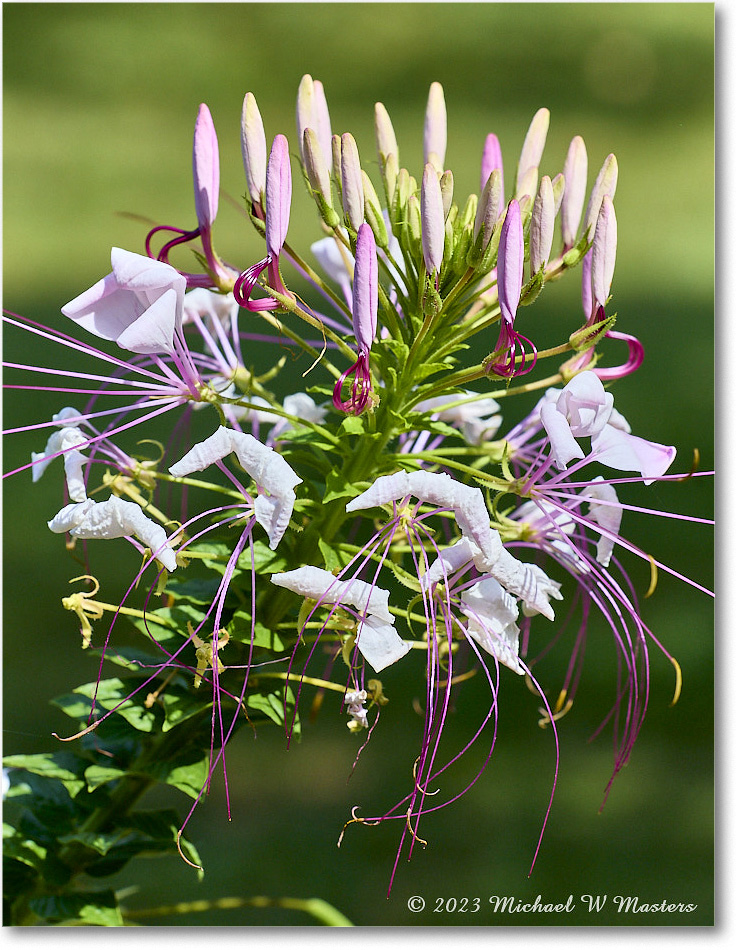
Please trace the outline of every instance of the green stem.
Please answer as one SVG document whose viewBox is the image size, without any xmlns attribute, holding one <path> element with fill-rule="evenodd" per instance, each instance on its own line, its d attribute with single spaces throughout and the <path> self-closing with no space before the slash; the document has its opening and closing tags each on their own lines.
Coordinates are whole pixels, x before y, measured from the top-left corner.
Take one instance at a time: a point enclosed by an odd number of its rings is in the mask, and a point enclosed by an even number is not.
<svg viewBox="0 0 738 950">
<path fill-rule="evenodd" d="M 123 911 L 124 917 L 131 920 L 153 917 L 166 917 L 191 913 L 196 913 L 219 909 L 236 909 L 244 907 L 277 907 L 305 912 L 321 923 L 327 926 L 352 927 L 351 921 L 331 905 L 319 898 L 302 899 L 298 898 L 255 896 L 253 897 L 235 897 L 183 902 L 174 905 Z"/>
</svg>

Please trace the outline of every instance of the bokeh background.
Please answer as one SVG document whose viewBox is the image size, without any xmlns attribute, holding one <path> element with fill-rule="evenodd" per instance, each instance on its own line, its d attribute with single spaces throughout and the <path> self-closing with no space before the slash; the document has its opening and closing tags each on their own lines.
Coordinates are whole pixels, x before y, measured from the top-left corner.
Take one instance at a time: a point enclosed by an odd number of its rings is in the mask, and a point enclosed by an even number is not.
<svg viewBox="0 0 738 950">
<path fill-rule="evenodd" d="M 13 4 L 4 4 L 4 307 L 61 328 L 60 306 L 108 272 L 111 245 L 142 252 L 147 225 L 134 216 L 185 226 L 194 224 L 190 148 L 198 104 L 208 102 L 220 140 L 222 190 L 237 200 L 244 190 L 239 137 L 240 106 L 246 90 L 256 94 L 269 138 L 281 130 L 295 143 L 294 110 L 298 82 L 306 71 L 325 83 L 334 131 L 353 131 L 370 174 L 374 163 L 373 104 L 382 100 L 393 118 L 404 165 L 421 172 L 423 114 L 430 81 L 443 83 L 449 115 L 448 165 L 454 172 L 458 196 L 478 189 L 480 152 L 487 132 L 498 133 L 510 179 L 531 116 L 543 105 L 553 113 L 542 173 L 557 174 L 574 133 L 586 138 L 591 180 L 609 151 L 618 155 L 618 262 L 613 289 L 619 329 L 639 335 L 648 355 L 640 373 L 616 387 L 616 403 L 638 434 L 679 447 L 676 470 L 687 471 L 698 447 L 703 468 L 712 468 L 713 365 L 713 4 Z M 554 760 L 552 736 L 536 727 L 536 701 L 513 676 L 503 677 L 498 748 L 483 778 L 461 801 L 425 821 L 426 847 L 400 866 L 390 900 L 385 895 L 396 844 L 397 827 L 351 828 L 339 851 L 335 842 L 353 804 L 370 813 L 405 793 L 422 728 L 411 701 L 423 692 L 420 671 L 389 670 L 384 686 L 392 701 L 349 783 L 356 744 L 336 711 L 328 708 L 289 752 L 277 730 L 237 736 L 229 755 L 234 820 L 227 821 L 221 788 L 216 788 L 189 827 L 207 869 L 203 883 L 177 859 L 133 862 L 114 883 L 138 889 L 126 899 L 131 908 L 249 894 L 324 898 L 362 925 L 706 925 L 713 920 L 713 623 L 711 600 L 662 572 L 656 592 L 643 606 L 645 620 L 680 661 L 685 681 L 680 702 L 672 709 L 673 668 L 654 651 L 651 703 L 641 737 L 602 814 L 598 811 L 612 762 L 608 735 L 588 741 L 612 700 L 616 657 L 606 630 L 594 628 L 578 702 L 561 724 L 561 772 L 555 802 L 533 876 L 527 876 L 550 790 Z M 27 471 L 4 484 L 5 753 L 54 749 L 51 733 L 69 725 L 48 701 L 95 676 L 95 660 L 81 653 L 75 621 L 59 604 L 77 567 L 44 525 L 60 505 L 59 477 L 51 471 L 34 487 Z M 676 569 L 711 587 L 712 545 L 710 528 L 631 513 L 624 516 L 623 533 Z M 594 916 L 581 909 L 559 918 L 495 917 L 485 899 L 495 893 L 532 901 L 538 893 L 552 903 L 583 895 L 635 895 L 643 902 L 695 902 L 693 914 L 625 917 L 609 908 Z M 535 332 L 557 341 L 582 322 L 577 277 L 548 289 L 526 318 Z M 710 517 L 713 507 L 709 478 L 629 492 L 628 502 Z M 239 211 L 222 199 L 215 237 L 224 258 L 246 265 L 261 256 L 259 242 Z M 300 925 L 310 922 L 292 911 L 246 909 L 192 914 L 166 920 L 171 925 Z M 51 395 L 8 392 L 5 398 L 5 427 L 47 419 L 61 404 Z M 448 749 L 458 747 L 484 707 L 484 684 L 472 682 L 458 696 L 447 732 Z M 302 248 L 318 236 L 316 217 L 296 179 L 289 240 Z M 6 358 L 56 365 L 63 356 L 18 334 L 5 335 Z M 42 444 L 38 435 L 6 438 L 4 470 L 23 464 Z M 481 896 L 479 914 L 433 914 L 436 897 Z M 115 551 L 99 550 L 98 562 L 110 596 L 123 587 Z M 649 587 L 648 567 L 636 561 L 632 576 L 641 594 Z M 425 896 L 427 911 L 414 915 L 406 910 L 409 895 Z"/>
</svg>

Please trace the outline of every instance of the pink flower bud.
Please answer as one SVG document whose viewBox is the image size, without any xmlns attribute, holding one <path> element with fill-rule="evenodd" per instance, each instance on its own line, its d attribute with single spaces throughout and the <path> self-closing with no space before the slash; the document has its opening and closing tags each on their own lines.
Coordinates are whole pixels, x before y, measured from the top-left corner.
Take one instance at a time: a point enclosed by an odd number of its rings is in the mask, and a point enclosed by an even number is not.
<svg viewBox="0 0 738 950">
<path fill-rule="evenodd" d="M 599 173 L 592 190 L 585 214 L 584 232 L 590 241 L 593 235 L 603 198 L 607 195 L 612 199 L 614 198 L 617 184 L 618 172 L 617 160 L 614 154 L 610 154 L 606 159 Z"/>
<path fill-rule="evenodd" d="M 518 307 L 522 286 L 524 254 L 524 241 L 519 204 L 513 198 L 508 205 L 505 220 L 502 226 L 498 255 L 497 271 L 498 283 L 498 297 L 503 318 L 512 324 Z"/>
<path fill-rule="evenodd" d="M 611 198 L 605 194 L 602 202 L 596 225 L 592 249 L 591 274 L 594 305 L 604 307 L 609 296 L 615 265 L 617 242 L 617 226 L 614 208 Z"/>
<path fill-rule="evenodd" d="M 421 187 L 421 228 L 423 253 L 426 271 L 431 274 L 440 270 L 443 257 L 445 233 L 445 220 L 441 190 L 437 171 L 432 164 L 428 163 L 424 169 Z"/>
<path fill-rule="evenodd" d="M 266 173 L 266 242 L 268 254 L 273 260 L 277 259 L 286 238 L 289 222 L 292 185 L 288 141 L 284 135 L 278 134 L 273 141 Z"/>
<path fill-rule="evenodd" d="M 353 289 L 353 325 L 359 353 L 368 353 L 376 333 L 378 302 L 378 279 L 376 243 L 370 226 L 364 222 L 359 228 L 357 234 Z"/>
<path fill-rule="evenodd" d="M 399 161 L 399 154 L 397 142 L 394 130 L 388 112 L 381 102 L 375 103 L 375 132 L 378 156 L 381 168 L 384 168 L 387 159 L 390 155 L 394 155 Z"/>
<path fill-rule="evenodd" d="M 193 172 L 195 196 L 195 205 L 198 222 L 201 229 L 210 228 L 217 214 L 219 190 L 219 158 L 217 138 L 210 111 L 205 104 L 201 104 L 196 121 L 193 146 Z"/>
<path fill-rule="evenodd" d="M 533 118 L 524 141 L 518 165 L 516 184 L 516 193 L 522 194 L 520 186 L 523 178 L 529 168 L 539 166 L 545 145 L 550 119 L 550 113 L 548 109 L 540 108 Z"/>
<path fill-rule="evenodd" d="M 581 292 L 582 306 L 585 317 L 589 322 L 593 315 L 592 276 L 592 251 L 591 247 L 582 260 L 582 279 Z"/>
<path fill-rule="evenodd" d="M 329 111 L 323 85 L 319 80 L 315 80 L 313 85 L 314 93 L 314 119 L 315 127 L 322 150 L 330 171 L 332 159 L 332 154 L 330 145 L 332 134 Z"/>
<path fill-rule="evenodd" d="M 483 233 L 482 247 L 486 249 L 500 215 L 500 206 L 504 201 L 502 190 L 503 184 L 501 170 L 496 168 L 491 171 L 484 186 L 477 208 L 474 227 L 474 235 L 475 241 L 481 229 Z"/>
<path fill-rule="evenodd" d="M 433 82 L 430 87 L 424 126 L 424 162 L 432 164 L 440 174 L 443 170 L 447 141 L 447 118 L 445 100 L 442 85 L 437 82 Z"/>
<path fill-rule="evenodd" d="M 482 192 L 493 170 L 499 170 L 500 176 L 500 205 L 497 211 L 498 216 L 502 211 L 504 206 L 504 186 L 503 163 L 500 145 L 498 138 L 495 134 L 491 133 L 486 137 L 482 155 L 480 189 Z"/>
<path fill-rule="evenodd" d="M 263 122 L 254 96 L 249 91 L 244 98 L 242 113 L 241 134 L 242 155 L 249 197 L 254 204 L 261 205 L 266 186 L 267 148 Z"/>
<path fill-rule="evenodd" d="M 330 169 L 332 161 L 330 117 L 322 83 L 314 80 L 307 74 L 302 77 L 298 91 L 296 115 L 299 146 L 303 163 L 305 159 L 303 148 L 305 130 L 310 127 L 316 132 L 325 159 Z"/>
<path fill-rule="evenodd" d="M 548 261 L 552 245 L 554 232 L 555 209 L 554 196 L 551 180 L 548 176 L 543 176 L 541 180 L 538 193 L 534 202 L 530 227 L 530 237 L 529 246 L 531 274 L 536 274 L 544 267 Z"/>
<path fill-rule="evenodd" d="M 562 237 L 565 250 L 573 247 L 576 241 L 583 208 L 586 189 L 588 163 L 586 147 L 583 139 L 576 135 L 570 144 L 564 166 L 563 173 L 565 181 L 565 191 L 561 209 L 561 221 Z"/>
<path fill-rule="evenodd" d="M 342 198 L 345 219 L 349 227 L 358 232 L 360 227 L 364 220 L 364 198 L 361 168 L 357 146 L 353 136 L 349 133 L 344 133 L 341 139 L 341 164 Z"/>
</svg>

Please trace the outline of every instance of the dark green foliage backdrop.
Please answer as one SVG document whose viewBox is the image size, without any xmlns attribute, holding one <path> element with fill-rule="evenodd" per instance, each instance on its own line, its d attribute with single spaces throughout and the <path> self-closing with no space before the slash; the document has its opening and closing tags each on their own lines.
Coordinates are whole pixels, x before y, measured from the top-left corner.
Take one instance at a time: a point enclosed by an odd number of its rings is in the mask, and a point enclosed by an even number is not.
<svg viewBox="0 0 738 950">
<path fill-rule="evenodd" d="M 448 166 L 454 170 L 457 194 L 477 190 L 481 149 L 487 132 L 497 132 L 510 178 L 523 137 L 535 109 L 547 105 L 553 115 L 542 173 L 558 173 L 573 134 L 586 138 L 591 180 L 608 151 L 618 155 L 618 263 L 613 290 L 619 328 L 642 338 L 648 355 L 641 373 L 616 388 L 616 404 L 640 435 L 678 446 L 678 470 L 688 470 L 693 447 L 700 447 L 703 467 L 712 467 L 713 233 L 713 6 L 709 4 L 416 4 L 4 4 L 4 306 L 61 328 L 59 307 L 108 271 L 111 244 L 142 252 L 146 226 L 121 212 L 188 227 L 193 221 L 190 147 L 199 102 L 210 105 L 220 140 L 223 190 L 237 199 L 244 192 L 238 127 L 243 94 L 250 89 L 259 102 L 269 140 L 280 130 L 294 139 L 294 102 L 299 79 L 306 71 L 325 83 L 334 131 L 353 131 L 364 159 L 374 156 L 373 103 L 384 101 L 396 127 L 403 163 L 420 170 L 424 104 L 431 80 L 443 82 L 449 114 Z M 400 870 L 390 902 L 385 896 L 398 830 L 351 828 L 340 851 L 334 845 L 352 804 L 371 812 L 404 793 L 422 728 L 411 703 L 422 691 L 422 669 L 390 672 L 384 686 L 392 701 L 348 785 L 356 744 L 332 704 L 288 753 L 280 736 L 262 729 L 256 742 L 245 729 L 230 748 L 233 821 L 228 823 L 219 787 L 189 826 L 207 868 L 204 883 L 177 861 L 133 863 L 114 883 L 140 886 L 129 907 L 252 894 L 323 897 L 359 924 L 709 924 L 712 920 L 712 605 L 709 599 L 662 574 L 655 596 L 644 603 L 645 620 L 681 662 L 686 681 L 679 705 L 669 709 L 673 680 L 670 664 L 655 660 L 650 711 L 638 745 L 601 815 L 598 809 L 611 764 L 607 736 L 586 744 L 610 704 L 616 671 L 607 631 L 593 635 L 580 699 L 563 723 L 560 785 L 535 873 L 527 878 L 554 767 L 552 738 L 536 726 L 536 700 L 503 672 L 499 747 L 485 776 L 462 801 L 426 821 L 427 848 Z M 77 567 L 44 525 L 60 506 L 60 475 L 51 471 L 34 487 L 27 472 L 5 485 L 5 752 L 48 751 L 67 721 L 47 704 L 54 696 L 96 676 L 94 660 L 80 652 L 75 621 L 59 604 Z M 492 893 L 531 899 L 540 893 L 551 902 L 582 894 L 634 894 L 645 902 L 682 901 L 699 905 L 693 914 L 630 919 L 611 911 L 540 920 L 495 917 L 485 900 Z M 671 566 L 711 586 L 710 530 L 632 514 L 623 519 L 624 533 Z M 557 342 L 581 321 L 577 278 L 547 291 L 527 326 L 537 340 Z M 629 501 L 710 517 L 711 483 L 699 480 L 632 492 Z M 259 243 L 240 213 L 222 201 L 215 240 L 226 258 L 246 265 L 257 258 Z M 181 925 L 303 924 L 286 910 L 224 910 L 166 920 Z M 485 696 L 481 681 L 461 692 L 448 732 L 448 749 L 461 742 L 481 715 Z M 62 404 L 52 397 L 11 394 L 5 400 L 6 427 L 46 419 Z M 289 240 L 300 247 L 317 238 L 316 218 L 297 183 Z M 433 914 L 434 897 L 481 896 L 484 910 L 475 916 Z M 108 598 L 121 589 L 120 547 L 95 553 Z M 7 357 L 54 365 L 54 352 L 7 334 Z M 5 441 L 5 469 L 24 463 L 43 437 L 17 436 Z M 413 916 L 405 904 L 412 893 L 425 896 L 429 910 Z M 648 570 L 637 562 L 633 578 L 640 593 L 648 588 Z"/>
</svg>

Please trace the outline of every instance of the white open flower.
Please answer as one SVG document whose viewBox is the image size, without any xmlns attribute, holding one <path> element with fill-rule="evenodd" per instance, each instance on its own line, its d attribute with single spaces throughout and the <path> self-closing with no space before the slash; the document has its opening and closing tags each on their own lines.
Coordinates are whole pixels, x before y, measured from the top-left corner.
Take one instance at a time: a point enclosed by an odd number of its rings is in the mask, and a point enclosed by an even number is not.
<svg viewBox="0 0 738 950">
<path fill-rule="evenodd" d="M 62 453 L 69 496 L 74 503 L 84 501 L 87 497 L 84 478 L 83 466 L 87 459 L 78 448 L 88 444 L 89 439 L 77 426 L 64 424 L 66 419 L 79 419 L 80 415 L 77 410 L 67 407 L 54 415 L 52 421 L 62 427 L 50 435 L 42 453 L 31 452 L 33 482 L 38 481 L 52 460 Z"/>
<path fill-rule="evenodd" d="M 484 578 L 461 593 L 462 612 L 468 618 L 467 633 L 486 651 L 497 658 L 499 662 L 521 675 L 525 672 L 519 661 L 519 629 L 516 623 L 518 615 L 518 608 L 513 596 L 506 592 L 498 582 L 491 578 Z"/>
<path fill-rule="evenodd" d="M 276 548 L 288 525 L 296 498 L 294 488 L 302 481 L 282 456 L 247 433 L 220 426 L 214 434 L 196 445 L 178 462 L 168 469 L 174 477 L 184 477 L 196 471 L 201 471 L 234 452 L 241 465 L 265 494 L 261 494 L 255 499 L 254 506 L 256 521 L 267 531 L 271 550 Z"/>
<path fill-rule="evenodd" d="M 305 566 L 296 570 L 272 575 L 270 580 L 276 585 L 290 590 L 321 605 L 333 604 L 353 607 L 361 616 L 356 635 L 356 646 L 377 673 L 398 660 L 410 650 L 410 645 L 401 639 L 394 626 L 394 619 L 388 608 L 389 591 L 354 578 L 343 580 L 325 570 L 314 566 Z"/>
<path fill-rule="evenodd" d="M 419 471 L 408 473 L 403 471 L 387 476 L 380 476 L 369 489 L 349 502 L 346 507 L 347 511 L 359 510 L 400 501 L 409 496 L 415 496 L 419 501 L 436 505 L 439 510 L 447 509 L 453 512 L 462 534 L 453 555 L 444 552 L 446 557 L 452 556 L 454 565 L 472 560 L 479 573 L 491 575 L 509 591 L 522 599 L 526 610 L 542 614 L 553 621 L 554 615 L 548 598 L 560 599 L 559 586 L 537 567 L 519 561 L 503 546 L 499 533 L 491 526 L 483 494 L 480 489 L 462 484 L 447 474 Z M 434 572 L 442 568 L 433 567 Z"/>
<path fill-rule="evenodd" d="M 176 554 L 168 545 L 166 532 L 162 526 L 147 518 L 138 504 L 125 501 L 116 496 L 112 496 L 105 502 L 96 502 L 91 499 L 65 506 L 47 525 L 53 533 L 69 532 L 72 537 L 82 539 L 109 539 L 134 536 L 151 549 L 153 556 L 163 564 L 167 571 L 172 572 L 176 569 Z"/>
<path fill-rule="evenodd" d="M 182 308 L 187 280 L 168 264 L 118 248 L 113 248 L 111 254 L 112 272 L 62 308 L 62 312 L 88 331 L 101 338 L 115 341 L 123 348 L 135 353 L 146 354 L 174 352 L 174 334 L 182 319 Z"/>
</svg>

